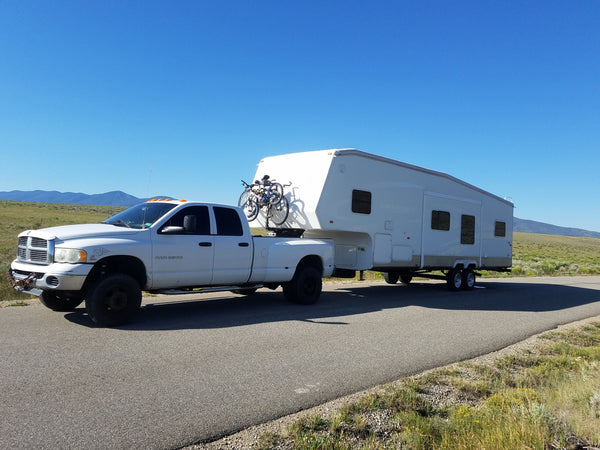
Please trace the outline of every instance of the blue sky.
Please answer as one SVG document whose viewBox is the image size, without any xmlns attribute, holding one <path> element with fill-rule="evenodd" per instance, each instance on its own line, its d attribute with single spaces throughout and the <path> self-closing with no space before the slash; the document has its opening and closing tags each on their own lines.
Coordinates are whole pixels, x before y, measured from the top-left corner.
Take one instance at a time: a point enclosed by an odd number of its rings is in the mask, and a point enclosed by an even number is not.
<svg viewBox="0 0 600 450">
<path fill-rule="evenodd" d="M 285 153 L 332 148 L 355 148 L 444 172 L 514 201 L 516 217 L 600 231 L 600 3 L 596 1 L 353 1 L 301 0 L 251 1 L 1 0 L 0 15 L 0 191 L 37 189 L 92 193 L 120 190 L 139 197 L 168 195 L 180 198 L 235 203 L 242 187 L 239 179 L 250 180 L 261 157 Z"/>
</svg>

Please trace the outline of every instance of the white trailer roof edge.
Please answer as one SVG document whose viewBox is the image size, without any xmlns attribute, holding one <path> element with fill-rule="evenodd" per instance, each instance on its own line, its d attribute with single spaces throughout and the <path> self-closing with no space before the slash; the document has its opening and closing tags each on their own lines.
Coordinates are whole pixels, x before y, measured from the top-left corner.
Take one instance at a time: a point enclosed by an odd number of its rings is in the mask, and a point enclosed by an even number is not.
<svg viewBox="0 0 600 450">
<path fill-rule="evenodd" d="M 514 203 L 510 201 L 484 190 L 462 180 L 445 173 L 432 170 L 400 161 L 370 153 L 355 149 L 331 149 L 334 156 L 355 155 L 407 168 L 423 172 L 432 175 L 445 178 L 488 196 L 496 199 L 514 208 Z"/>
</svg>

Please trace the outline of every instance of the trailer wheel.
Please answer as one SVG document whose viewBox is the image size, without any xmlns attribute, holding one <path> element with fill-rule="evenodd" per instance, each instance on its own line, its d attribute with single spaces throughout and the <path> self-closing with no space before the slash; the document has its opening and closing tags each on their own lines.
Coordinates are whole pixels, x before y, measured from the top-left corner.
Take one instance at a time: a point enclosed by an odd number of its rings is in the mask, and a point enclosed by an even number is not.
<svg viewBox="0 0 600 450">
<path fill-rule="evenodd" d="M 39 298 L 40 302 L 45 306 L 50 309 L 54 311 L 61 312 L 69 312 L 75 310 L 84 300 L 82 296 L 65 296 L 58 293 L 47 291 L 43 291 Z"/>
<path fill-rule="evenodd" d="M 476 277 L 475 273 L 472 268 L 468 268 L 462 271 L 462 288 L 465 290 L 473 290 L 475 286 L 476 281 Z"/>
<path fill-rule="evenodd" d="M 403 284 L 408 285 L 412 281 L 413 275 L 411 274 L 402 274 L 404 275 L 400 275 L 400 280 Z"/>
<path fill-rule="evenodd" d="M 96 323 L 103 326 L 117 326 L 128 322 L 140 307 L 142 298 L 140 286 L 135 279 L 128 275 L 116 273 L 112 274 L 100 279 L 92 288 L 86 300 L 86 310 L 91 319 Z"/>
<path fill-rule="evenodd" d="M 398 272 L 390 271 L 392 272 L 384 272 L 384 280 L 389 284 L 395 284 L 399 281 L 400 276 Z"/>
<path fill-rule="evenodd" d="M 283 284 L 283 293 L 287 300 L 293 303 L 305 304 L 306 305 L 316 303 L 320 296 L 322 289 L 322 283 L 321 274 L 319 270 L 313 266 L 308 265 L 298 267 L 293 279 L 289 282 Z"/>
<path fill-rule="evenodd" d="M 453 291 L 457 291 L 461 290 L 463 283 L 463 272 L 460 267 L 456 267 L 449 272 L 447 276 L 447 285 L 449 290 Z"/>
</svg>

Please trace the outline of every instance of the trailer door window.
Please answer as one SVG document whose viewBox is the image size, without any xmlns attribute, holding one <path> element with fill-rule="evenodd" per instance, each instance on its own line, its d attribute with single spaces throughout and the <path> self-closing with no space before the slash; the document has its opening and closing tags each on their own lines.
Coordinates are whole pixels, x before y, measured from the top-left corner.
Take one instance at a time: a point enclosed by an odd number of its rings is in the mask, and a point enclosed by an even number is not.
<svg viewBox="0 0 600 450">
<path fill-rule="evenodd" d="M 461 244 L 473 245 L 475 242 L 475 216 L 467 215 L 462 215 L 461 220 Z"/>
<path fill-rule="evenodd" d="M 431 218 L 431 228 L 435 230 L 450 231 L 450 213 L 445 211 L 439 211 L 433 210 Z"/>
<path fill-rule="evenodd" d="M 371 214 L 371 192 L 359 190 L 352 190 L 352 212 L 356 213 L 365 214 Z"/>
<path fill-rule="evenodd" d="M 499 237 L 505 237 L 506 235 L 506 222 L 496 221 L 495 224 L 495 231 L 494 236 Z"/>
</svg>

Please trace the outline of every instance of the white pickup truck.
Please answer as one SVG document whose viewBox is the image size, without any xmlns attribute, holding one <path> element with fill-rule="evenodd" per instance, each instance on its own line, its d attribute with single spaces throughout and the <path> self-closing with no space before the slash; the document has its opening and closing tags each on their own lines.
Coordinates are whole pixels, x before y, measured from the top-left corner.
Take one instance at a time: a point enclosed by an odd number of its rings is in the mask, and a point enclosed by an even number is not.
<svg viewBox="0 0 600 450">
<path fill-rule="evenodd" d="M 334 270 L 334 245 L 329 239 L 314 239 L 252 236 L 242 209 L 223 205 L 170 200 L 147 201 L 130 208 L 98 224 L 69 225 L 21 232 L 18 237 L 18 253 L 9 270 L 9 277 L 15 289 L 38 296 L 44 305 L 55 311 L 72 311 L 85 300 L 88 315 L 99 325 L 114 326 L 127 322 L 141 306 L 142 291 L 177 293 L 211 290 L 230 290 L 243 294 L 250 294 L 260 287 L 277 288 L 280 284 L 288 301 L 306 304 L 317 302 L 322 288 L 322 277 L 330 277 Z"/>
</svg>

